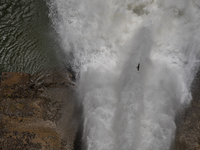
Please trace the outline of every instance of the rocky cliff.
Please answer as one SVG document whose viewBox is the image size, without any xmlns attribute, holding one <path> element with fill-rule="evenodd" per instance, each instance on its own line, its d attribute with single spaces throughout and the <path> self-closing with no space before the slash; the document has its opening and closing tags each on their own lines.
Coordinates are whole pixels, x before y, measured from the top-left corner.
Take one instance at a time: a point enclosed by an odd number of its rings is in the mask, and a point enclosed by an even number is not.
<svg viewBox="0 0 200 150">
<path fill-rule="evenodd" d="M 32 75 L 24 73 L 19 73 L 3 72 L 1 76 L 0 91 L 0 148 L 3 150 L 36 150 L 40 149 L 47 150 L 70 150 L 74 149 L 74 145 L 79 142 L 76 141 L 76 137 L 80 122 L 81 119 L 80 110 L 76 105 L 75 88 L 75 84 L 73 81 L 73 75 L 71 72 L 60 69 L 50 69 Z"/>
<path fill-rule="evenodd" d="M 177 125 L 177 129 L 175 141 L 175 150 L 200 150 L 200 91 L 199 93 L 200 85 L 200 71 L 199 71 L 196 76 L 193 82 L 192 89 L 192 95 L 193 99 L 190 105 L 186 107 L 186 109 L 176 118 L 178 118 Z"/>
</svg>

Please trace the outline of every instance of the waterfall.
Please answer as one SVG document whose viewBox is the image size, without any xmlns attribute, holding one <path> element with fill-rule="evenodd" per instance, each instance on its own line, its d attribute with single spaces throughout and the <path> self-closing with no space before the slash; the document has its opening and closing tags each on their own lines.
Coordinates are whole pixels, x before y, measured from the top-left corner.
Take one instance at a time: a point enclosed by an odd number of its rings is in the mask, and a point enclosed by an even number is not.
<svg viewBox="0 0 200 150">
<path fill-rule="evenodd" d="M 78 75 L 77 88 L 79 98 L 83 106 L 84 114 L 84 123 L 83 140 L 87 150 L 168 150 L 174 138 L 176 126 L 174 121 L 175 115 L 179 109 L 190 102 L 192 98 L 191 96 L 190 87 L 195 74 L 198 70 L 200 54 L 199 52 L 200 30 L 200 2 L 197 0 L 169 0 L 167 1 L 159 0 L 60 0 L 53 0 L 49 2 L 50 16 L 54 26 L 59 35 L 60 42 L 66 55 L 72 56 L 71 65 Z M 140 63 L 140 70 L 136 69 Z"/>
</svg>

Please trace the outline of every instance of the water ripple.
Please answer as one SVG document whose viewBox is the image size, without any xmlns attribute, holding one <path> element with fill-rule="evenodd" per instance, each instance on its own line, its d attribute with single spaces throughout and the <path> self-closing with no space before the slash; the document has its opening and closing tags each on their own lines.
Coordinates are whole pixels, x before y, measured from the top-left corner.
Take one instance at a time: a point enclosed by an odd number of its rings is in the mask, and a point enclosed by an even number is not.
<svg viewBox="0 0 200 150">
<path fill-rule="evenodd" d="M 54 66 L 58 64 L 58 61 L 56 57 L 56 49 L 60 49 L 53 40 L 53 38 L 48 34 L 52 31 L 48 17 L 48 8 L 43 0 L 33 1 L 35 0 L 15 0 L 9 1 L 5 0 L 1 0 L 0 3 L 0 72 L 5 71 L 11 71 L 32 73 L 42 69 Z"/>
</svg>

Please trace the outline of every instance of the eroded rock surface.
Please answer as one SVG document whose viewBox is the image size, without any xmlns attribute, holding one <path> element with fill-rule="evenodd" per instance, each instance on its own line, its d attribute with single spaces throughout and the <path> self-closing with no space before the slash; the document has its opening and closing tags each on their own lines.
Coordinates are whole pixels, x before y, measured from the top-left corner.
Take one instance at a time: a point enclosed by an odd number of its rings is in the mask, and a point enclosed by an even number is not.
<svg viewBox="0 0 200 150">
<path fill-rule="evenodd" d="M 185 109 L 184 113 L 181 117 L 180 122 L 178 123 L 176 136 L 175 143 L 175 150 L 200 150 L 200 91 L 199 93 L 200 85 L 200 72 L 198 72 L 195 79 L 193 83 L 192 89 L 192 93 L 193 99 L 189 107 Z"/>
<path fill-rule="evenodd" d="M 0 95 L 0 149 L 5 150 L 36 150 L 40 149 L 49 150 L 72 150 L 74 146 L 75 137 L 80 124 L 80 120 L 79 109 L 76 105 L 76 102 L 74 92 L 75 84 L 73 81 L 73 75 L 68 71 L 64 71 L 61 69 L 50 69 L 31 75 L 23 73 L 13 73 L 5 72 L 1 74 Z"/>
</svg>

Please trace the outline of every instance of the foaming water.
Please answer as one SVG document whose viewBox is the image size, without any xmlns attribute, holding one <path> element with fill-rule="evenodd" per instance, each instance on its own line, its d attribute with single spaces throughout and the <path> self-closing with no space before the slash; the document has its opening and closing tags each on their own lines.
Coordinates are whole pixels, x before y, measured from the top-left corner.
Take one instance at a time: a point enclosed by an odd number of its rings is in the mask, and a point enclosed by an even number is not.
<svg viewBox="0 0 200 150">
<path fill-rule="evenodd" d="M 200 25 L 200 3 L 196 0 L 191 1 L 181 0 L 174 1 L 148 0 L 137 1 L 133 0 L 122 1 L 118 0 L 95 0 L 91 1 L 87 0 L 55 0 L 48 4 L 52 10 L 50 15 L 57 31 L 60 35 L 63 48 L 67 55 L 73 55 L 74 59 L 72 65 L 79 75 L 78 88 L 79 97 L 84 109 L 84 132 L 83 139 L 88 150 L 168 150 L 173 140 L 176 127 L 174 121 L 176 111 L 184 105 L 189 103 L 191 99 L 190 86 L 199 64 L 199 43 L 200 37 L 198 33 Z M 140 71 L 137 70 L 138 63 L 140 63 Z"/>
</svg>

